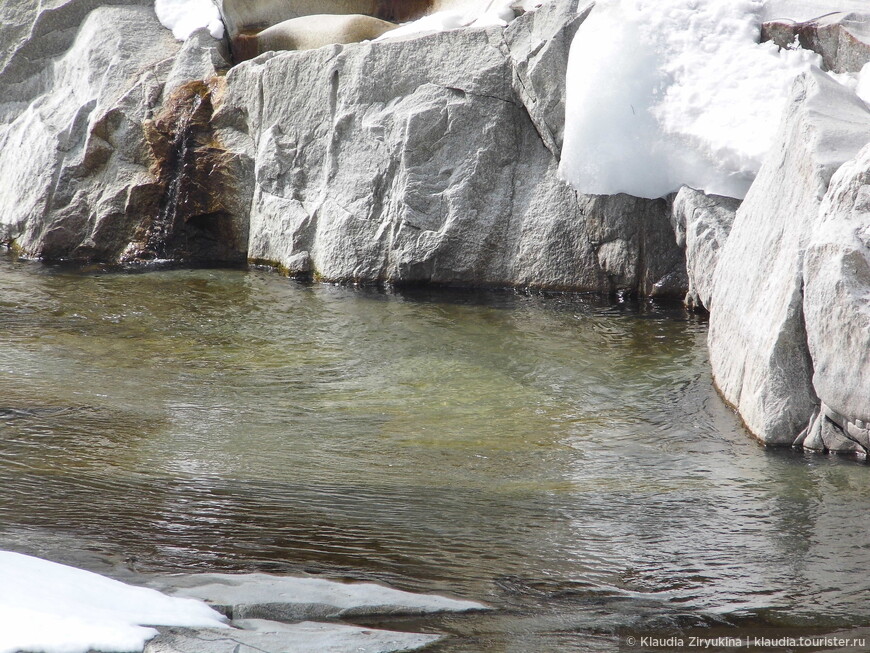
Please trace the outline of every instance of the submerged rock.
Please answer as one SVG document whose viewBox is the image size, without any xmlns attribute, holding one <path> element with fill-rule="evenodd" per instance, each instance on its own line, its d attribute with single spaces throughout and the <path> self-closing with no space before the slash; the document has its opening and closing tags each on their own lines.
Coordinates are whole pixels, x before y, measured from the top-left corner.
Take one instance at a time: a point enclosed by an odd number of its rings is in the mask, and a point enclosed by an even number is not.
<svg viewBox="0 0 870 653">
<path fill-rule="evenodd" d="M 460 612 L 489 609 L 485 605 L 476 602 L 453 599 L 441 596 L 410 593 L 372 583 L 342 583 L 318 578 L 278 576 L 254 573 L 250 574 L 201 574 L 165 579 L 165 591 L 171 595 L 204 600 L 234 620 L 245 619 L 265 619 L 288 622 L 368 616 L 411 615 L 444 612 Z"/>
<path fill-rule="evenodd" d="M 870 110 L 855 94 L 816 69 L 797 80 L 773 150 L 737 214 L 714 275 L 709 338 L 710 356 L 714 379 L 725 399 L 737 408 L 750 430 L 766 443 L 791 444 L 819 409 L 819 399 L 813 379 L 816 362 L 811 355 L 806 324 L 814 310 L 824 314 L 827 301 L 820 297 L 811 300 L 815 307 L 805 303 L 804 262 L 815 231 L 822 220 L 819 213 L 833 173 L 870 140 Z M 846 334 L 852 328 L 853 318 L 832 322 Z M 830 381 L 852 387 L 851 379 L 833 376 Z M 821 288 L 821 276 L 809 283 Z M 848 208 L 848 193 L 841 194 Z"/>
<path fill-rule="evenodd" d="M 442 638 L 436 635 L 396 632 L 345 625 L 305 622 L 291 625 L 259 620 L 251 620 L 238 624 L 245 629 L 162 629 L 161 634 L 146 645 L 143 653 L 284 653 L 311 653 L 317 651 L 328 651 L 332 653 L 387 653 L 416 650 L 424 647 Z"/>
</svg>

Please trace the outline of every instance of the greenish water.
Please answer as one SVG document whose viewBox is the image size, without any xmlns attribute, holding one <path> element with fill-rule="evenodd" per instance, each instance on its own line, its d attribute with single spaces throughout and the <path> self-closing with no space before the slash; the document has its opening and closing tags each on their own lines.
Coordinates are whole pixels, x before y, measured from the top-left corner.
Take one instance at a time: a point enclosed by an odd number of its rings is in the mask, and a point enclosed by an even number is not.
<svg viewBox="0 0 870 653">
<path fill-rule="evenodd" d="M 0 268 L 0 546 L 120 575 L 206 570 L 322 573 L 331 577 L 380 580 L 411 591 L 436 591 L 489 602 L 495 613 L 383 624 L 453 634 L 434 651 L 530 651 L 627 650 L 626 637 L 675 633 L 733 635 L 826 633 L 866 625 L 870 559 L 870 469 L 852 460 L 766 450 L 749 437 L 712 389 L 705 350 L 706 324 L 678 308 L 560 295 L 410 291 L 396 293 L 296 283 L 267 272 L 203 270 L 124 274 L 72 272 L 2 258 Z"/>
</svg>

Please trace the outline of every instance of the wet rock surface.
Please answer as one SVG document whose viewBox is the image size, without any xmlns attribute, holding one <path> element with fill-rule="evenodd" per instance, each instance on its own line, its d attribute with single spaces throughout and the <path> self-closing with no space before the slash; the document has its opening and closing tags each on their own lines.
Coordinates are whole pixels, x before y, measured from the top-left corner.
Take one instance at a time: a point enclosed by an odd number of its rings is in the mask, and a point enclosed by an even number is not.
<svg viewBox="0 0 870 653">
<path fill-rule="evenodd" d="M 160 188 L 160 200 L 157 211 L 145 216 L 134 239 L 123 255 L 125 261 L 164 259 L 185 263 L 222 263 L 243 262 L 246 258 L 248 225 L 244 218 L 245 208 L 238 198 L 245 197 L 244 191 L 235 187 L 235 179 L 245 174 L 245 163 L 227 152 L 215 138 L 210 123 L 214 108 L 214 99 L 221 91 L 222 79 L 214 77 L 207 81 L 194 81 L 180 86 L 174 90 L 157 116 L 145 123 L 145 135 L 154 163 L 152 171 Z"/>
<path fill-rule="evenodd" d="M 364 628 L 347 625 L 306 622 L 295 624 L 284 624 L 262 620 L 252 620 L 238 623 L 242 628 L 222 629 L 161 629 L 161 634 L 146 645 L 143 653 L 310 653 L 316 651 L 329 651 L 333 653 L 388 653 L 421 649 L 440 639 L 438 635 L 407 633 Z"/>
<path fill-rule="evenodd" d="M 248 225 L 232 222 L 233 209 L 217 198 L 235 172 L 197 120 L 209 106 L 207 100 L 192 108 L 193 96 L 208 100 L 208 93 L 191 93 L 190 80 L 217 73 L 225 63 L 219 42 L 197 33 L 181 47 L 157 20 L 150 2 L 107 3 L 70 0 L 45 9 L 16 12 L 17 3 L 3 5 L 4 28 L 11 33 L 29 24 L 31 34 L 8 52 L 0 74 L 0 191 L 0 240 L 28 256 L 52 260 L 115 262 L 132 259 L 167 257 L 184 261 L 232 262 L 244 260 Z"/>
<path fill-rule="evenodd" d="M 213 629 L 160 628 L 160 635 L 146 646 L 145 653 L 241 653 L 248 650 L 284 653 L 317 651 L 381 653 L 419 649 L 441 639 L 441 635 L 413 633 L 367 628 L 331 622 L 340 619 L 345 620 L 488 610 L 484 604 L 435 595 L 415 594 L 372 583 L 344 583 L 311 577 L 292 577 L 254 573 L 250 574 L 198 574 L 150 579 L 149 584 L 170 595 L 203 600 L 231 619 L 231 629 Z"/>
<path fill-rule="evenodd" d="M 371 583 L 342 583 L 319 578 L 278 576 L 255 574 L 199 574 L 165 579 L 167 594 L 204 600 L 232 619 L 266 619 L 289 622 L 312 620 L 394 615 L 414 615 L 443 612 L 459 612 L 488 609 L 484 604 L 433 595 L 414 594 Z"/>
</svg>

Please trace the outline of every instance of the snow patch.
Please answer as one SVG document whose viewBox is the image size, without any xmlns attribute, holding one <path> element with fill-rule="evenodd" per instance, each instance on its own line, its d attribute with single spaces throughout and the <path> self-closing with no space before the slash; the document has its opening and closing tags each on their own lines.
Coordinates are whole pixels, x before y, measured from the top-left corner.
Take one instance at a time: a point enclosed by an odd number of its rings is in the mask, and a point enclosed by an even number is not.
<svg viewBox="0 0 870 653">
<path fill-rule="evenodd" d="M 506 26 L 515 16 L 512 6 L 516 4 L 513 0 L 493 0 L 489 2 L 470 0 L 454 9 L 436 12 L 405 24 L 396 29 L 386 33 L 375 40 L 387 40 L 440 32 L 467 27 L 475 27 Z M 524 0 L 519 6 L 527 12 L 541 5 L 544 0 Z"/>
<path fill-rule="evenodd" d="M 870 63 L 866 63 L 862 68 L 858 76 L 855 90 L 859 98 L 860 98 L 870 106 Z"/>
<path fill-rule="evenodd" d="M 161 24 L 172 31 L 176 39 L 185 40 L 196 31 L 206 27 L 213 38 L 220 39 L 224 37 L 224 27 L 218 9 L 211 0 L 155 0 L 155 11 Z"/>
<path fill-rule="evenodd" d="M 763 0 L 600 0 L 578 31 L 571 49 L 567 79 L 566 129 L 561 174 L 580 192 L 591 194 L 625 193 L 646 198 L 661 197 L 685 185 L 711 193 L 739 198 L 744 197 L 771 143 L 794 78 L 821 60 L 817 54 L 799 49 L 780 50 L 772 43 L 758 44 Z"/>
<path fill-rule="evenodd" d="M 0 551 L 0 653 L 15 653 L 19 651 L 40 651 L 44 653 L 85 653 L 90 650 L 119 651 L 141 651 L 146 641 L 156 635 L 158 631 L 146 626 L 226 627 L 220 614 L 198 600 L 168 597 L 152 589 L 131 586 L 109 578 L 79 569 L 8 551 Z"/>
</svg>

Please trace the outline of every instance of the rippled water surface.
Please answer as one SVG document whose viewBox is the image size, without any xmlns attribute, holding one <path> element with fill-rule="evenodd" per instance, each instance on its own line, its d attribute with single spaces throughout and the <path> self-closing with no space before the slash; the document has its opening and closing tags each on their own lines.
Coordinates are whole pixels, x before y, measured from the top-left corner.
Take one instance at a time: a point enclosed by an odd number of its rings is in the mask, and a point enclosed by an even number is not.
<svg viewBox="0 0 870 653">
<path fill-rule="evenodd" d="M 630 635 L 681 633 L 709 634 L 814 633 L 870 626 L 867 608 L 870 560 L 870 469 L 854 461 L 762 449 L 712 390 L 705 350 L 706 324 L 674 307 L 624 304 L 573 296 L 524 296 L 511 293 L 387 292 L 295 283 L 272 273 L 210 270 L 120 274 L 71 272 L 3 259 L 0 263 L 0 546 L 120 575 L 205 570 L 320 573 L 335 578 L 376 579 L 413 591 L 436 591 L 489 602 L 495 613 L 386 624 L 452 634 L 436 651 L 529 651 L 618 650 Z"/>
</svg>

